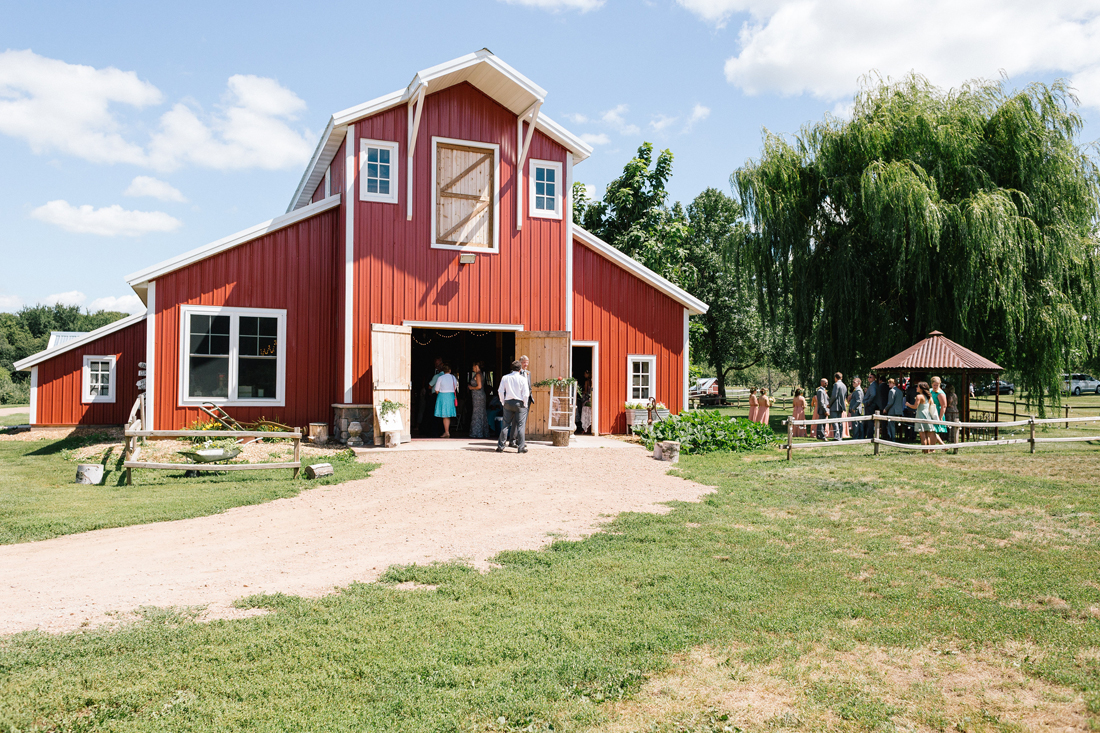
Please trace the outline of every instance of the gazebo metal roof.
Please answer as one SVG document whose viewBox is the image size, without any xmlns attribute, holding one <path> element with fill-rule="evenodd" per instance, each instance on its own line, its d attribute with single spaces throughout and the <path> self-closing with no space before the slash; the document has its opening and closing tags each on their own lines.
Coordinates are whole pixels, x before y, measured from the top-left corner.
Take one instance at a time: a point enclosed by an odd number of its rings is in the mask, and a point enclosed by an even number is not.
<svg viewBox="0 0 1100 733">
<path fill-rule="evenodd" d="M 1000 373 L 1004 370 L 1001 366 L 962 346 L 946 338 L 940 331 L 932 331 L 928 337 L 907 349 L 873 367 L 871 371 L 955 371 Z"/>
</svg>

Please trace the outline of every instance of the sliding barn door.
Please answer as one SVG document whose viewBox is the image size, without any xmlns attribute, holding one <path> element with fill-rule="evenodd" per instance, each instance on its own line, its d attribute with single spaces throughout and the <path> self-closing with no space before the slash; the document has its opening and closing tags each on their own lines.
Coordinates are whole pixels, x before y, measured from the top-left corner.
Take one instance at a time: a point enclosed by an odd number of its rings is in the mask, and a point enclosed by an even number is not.
<svg viewBox="0 0 1100 733">
<path fill-rule="evenodd" d="M 522 331 L 516 333 L 516 358 L 526 354 L 530 359 L 531 385 L 549 378 L 567 378 L 571 376 L 571 346 L 569 333 L 564 331 Z M 549 387 L 532 387 L 535 400 L 529 411 L 526 432 L 528 436 L 549 436 L 550 391 Z"/>
<path fill-rule="evenodd" d="M 436 150 L 436 182 L 435 241 L 439 244 L 490 249 L 494 247 L 495 187 L 494 150 L 438 142 Z"/>
<path fill-rule="evenodd" d="M 411 438 L 410 428 L 411 380 L 411 327 L 382 324 L 372 324 L 371 333 L 371 345 L 373 381 L 373 405 L 377 406 L 387 399 L 404 405 L 401 410 L 403 429 L 401 439 L 403 443 Z M 374 420 L 374 445 L 381 445 L 383 438 L 375 413 Z"/>
</svg>

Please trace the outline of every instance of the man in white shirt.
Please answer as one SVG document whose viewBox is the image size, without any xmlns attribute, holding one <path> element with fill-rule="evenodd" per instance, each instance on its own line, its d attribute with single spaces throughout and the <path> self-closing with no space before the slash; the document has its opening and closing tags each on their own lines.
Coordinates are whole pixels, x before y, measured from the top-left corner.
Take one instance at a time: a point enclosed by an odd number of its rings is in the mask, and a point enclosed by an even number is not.
<svg viewBox="0 0 1100 733">
<path fill-rule="evenodd" d="M 531 381 L 531 377 L 529 369 L 529 357 L 525 355 L 521 355 L 518 360 L 520 365 L 520 373 L 527 379 L 529 394 L 527 402 L 528 411 L 533 403 L 533 391 Z M 516 443 L 514 433 L 512 437 L 508 442 L 508 447 L 516 447 Z"/>
<path fill-rule="evenodd" d="M 503 377 L 498 388 L 498 395 L 502 404 L 504 413 L 496 451 L 503 452 L 505 443 L 511 435 L 516 444 L 519 453 L 527 453 L 525 441 L 525 427 L 528 411 L 528 402 L 531 392 L 528 380 L 522 373 L 519 361 L 512 361 L 511 366 L 512 371 Z"/>
</svg>

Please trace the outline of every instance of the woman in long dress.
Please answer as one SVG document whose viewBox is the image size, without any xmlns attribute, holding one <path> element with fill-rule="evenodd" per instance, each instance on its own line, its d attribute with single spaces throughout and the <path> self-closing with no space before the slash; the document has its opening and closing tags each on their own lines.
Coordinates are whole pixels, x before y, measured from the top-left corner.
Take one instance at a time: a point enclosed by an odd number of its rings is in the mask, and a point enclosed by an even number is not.
<svg viewBox="0 0 1100 733">
<path fill-rule="evenodd" d="M 925 382 L 920 382 L 917 386 L 917 393 L 914 403 L 906 403 L 907 407 L 914 410 L 916 419 L 930 421 L 914 423 L 915 428 L 920 434 L 920 441 L 923 446 L 933 444 L 934 426 L 931 421 L 939 418 L 932 415 L 933 406 L 929 385 Z M 931 452 L 924 449 L 924 453 Z"/>
<path fill-rule="evenodd" d="M 442 419 L 444 430 L 442 438 L 450 438 L 449 428 L 451 419 L 457 415 L 456 409 L 457 395 L 459 386 L 458 381 L 451 373 L 450 365 L 443 364 L 443 372 L 436 381 L 434 389 L 436 393 L 436 402 L 434 415 Z"/>
<path fill-rule="evenodd" d="M 942 381 L 938 376 L 932 378 L 930 393 L 937 415 L 937 419 L 943 419 L 946 414 L 948 402 L 947 396 L 941 387 Z M 948 427 L 944 425 L 936 425 L 933 435 L 935 444 L 944 444 L 942 436 L 948 433 Z"/>
<path fill-rule="evenodd" d="M 772 399 L 768 394 L 766 388 L 761 388 L 758 399 L 757 416 L 757 422 L 768 426 L 770 420 L 770 407 L 772 403 Z"/>
<path fill-rule="evenodd" d="M 806 402 L 802 388 L 797 388 L 792 403 L 792 413 L 790 419 L 796 421 L 805 420 Z M 792 432 L 793 437 L 807 437 L 807 431 L 805 426 L 794 426 Z"/>
<path fill-rule="evenodd" d="M 486 407 L 487 402 L 480 362 L 475 362 L 472 366 L 472 374 L 469 385 L 471 395 L 472 411 L 469 438 L 489 438 L 489 428 Z"/>
<path fill-rule="evenodd" d="M 959 422 L 958 397 L 953 387 L 949 385 L 947 388 L 947 407 L 943 418 L 948 422 Z M 948 440 L 952 443 L 958 443 L 959 429 L 960 428 L 953 426 L 948 428 L 949 434 Z"/>
<path fill-rule="evenodd" d="M 749 402 L 749 410 L 748 419 L 752 422 L 757 422 L 758 406 L 758 399 L 756 393 L 757 392 L 756 388 L 751 388 L 748 400 Z"/>
</svg>

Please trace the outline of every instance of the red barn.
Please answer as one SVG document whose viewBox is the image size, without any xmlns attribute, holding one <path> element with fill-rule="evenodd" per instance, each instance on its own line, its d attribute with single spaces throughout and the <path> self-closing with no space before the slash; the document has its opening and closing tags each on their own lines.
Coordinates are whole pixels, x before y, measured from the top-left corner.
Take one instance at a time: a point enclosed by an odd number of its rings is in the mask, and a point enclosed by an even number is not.
<svg viewBox="0 0 1100 733">
<path fill-rule="evenodd" d="M 688 316 L 705 312 L 708 306 L 572 223 L 573 166 L 590 156 L 592 148 L 541 113 L 546 92 L 486 50 L 417 73 L 408 87 L 332 116 L 285 215 L 129 275 L 128 282 L 147 304 L 147 311 L 16 363 L 31 372 L 33 425 L 122 424 L 135 401 L 138 362 L 146 363 L 146 410 L 155 429 L 181 429 L 204 417 L 198 406 L 214 401 L 242 421 L 263 417 L 294 425 L 367 418 L 372 404 L 387 398 L 403 403 L 405 427 L 424 427 L 425 387 L 437 358 L 450 363 L 462 382 L 475 360 L 496 380 L 514 357 L 529 354 L 535 379 L 572 376 L 591 383 L 593 432 L 626 432 L 625 401 L 656 398 L 676 413 L 687 405 Z M 530 432 L 545 432 L 549 395 L 537 389 Z"/>
</svg>

